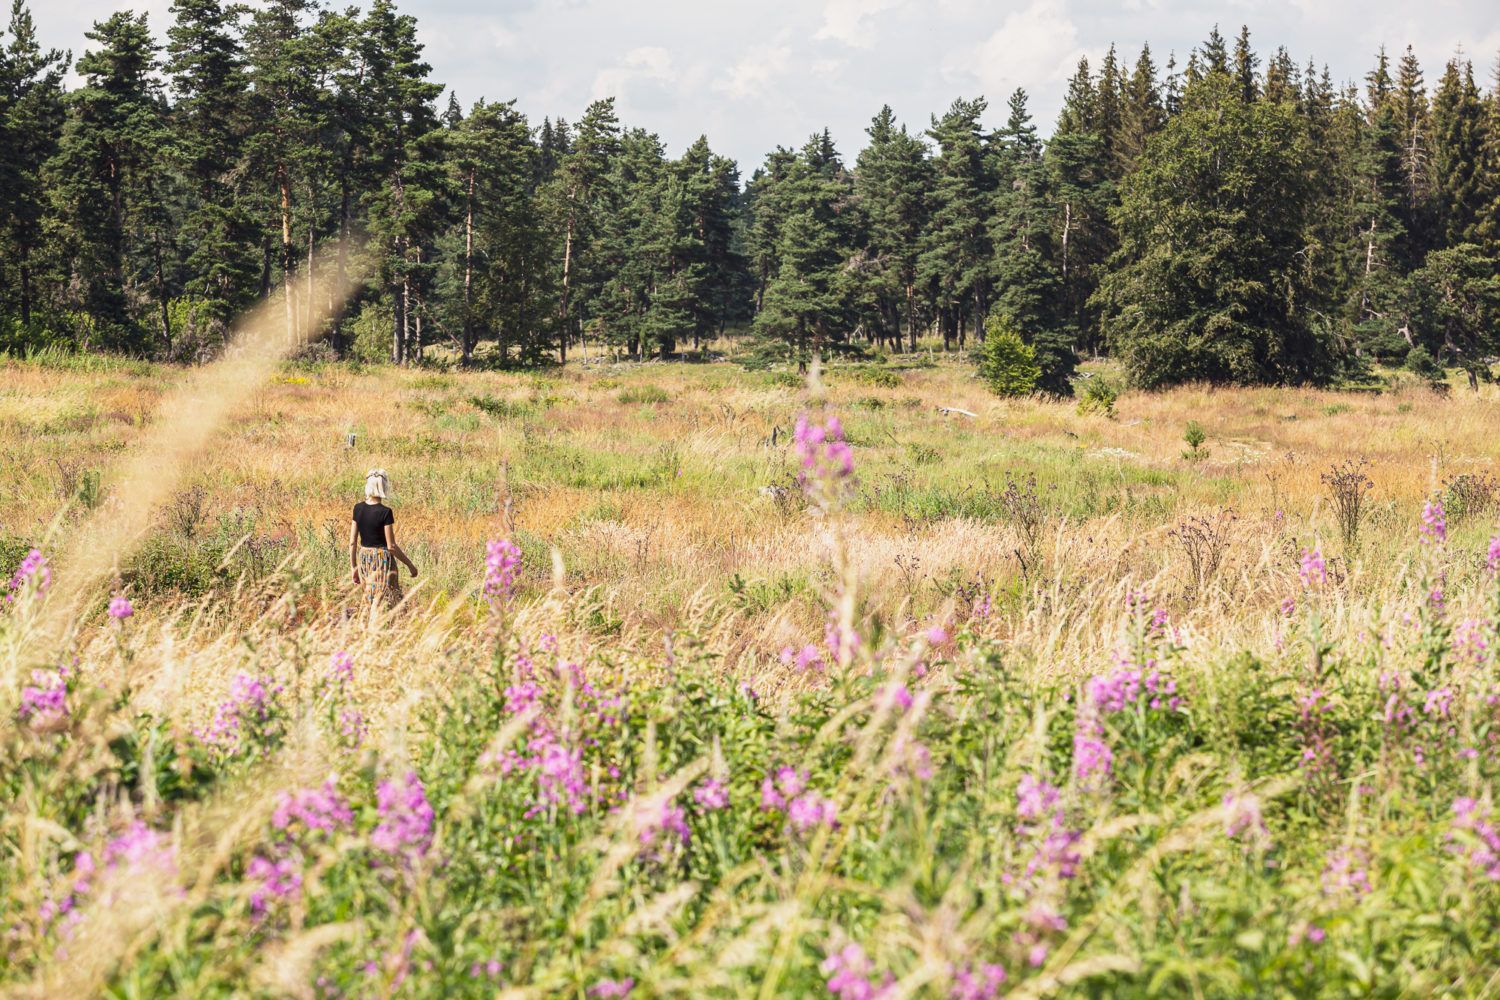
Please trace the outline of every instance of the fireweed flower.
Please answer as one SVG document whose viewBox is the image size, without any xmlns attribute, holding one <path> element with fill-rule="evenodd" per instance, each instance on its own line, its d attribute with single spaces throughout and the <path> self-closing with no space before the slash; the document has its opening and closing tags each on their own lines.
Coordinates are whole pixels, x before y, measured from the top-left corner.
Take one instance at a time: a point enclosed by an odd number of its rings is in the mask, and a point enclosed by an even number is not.
<svg viewBox="0 0 1500 1000">
<path fill-rule="evenodd" d="M 841 424 L 837 417 L 829 417 L 826 423 L 820 426 L 812 423 L 805 414 L 798 418 L 794 431 L 794 446 L 799 465 L 798 482 L 817 506 L 824 508 L 832 506 L 847 492 L 854 473 L 853 452 L 845 439 Z"/>
<path fill-rule="evenodd" d="M 33 684 L 22 687 L 18 712 L 19 719 L 37 732 L 53 732 L 65 726 L 70 714 L 66 699 L 68 693 L 66 677 L 61 671 L 33 670 L 32 675 Z"/>
<path fill-rule="evenodd" d="M 1028 774 L 1021 778 L 1017 788 L 1017 818 L 1025 822 L 1033 822 L 1051 814 L 1057 805 L 1060 794 L 1059 789 L 1041 778 Z"/>
<path fill-rule="evenodd" d="M 838 1000 L 877 1000 L 892 995 L 895 989 L 894 978 L 888 973 L 878 984 L 873 978 L 875 966 L 858 943 L 850 943 L 836 950 L 829 951 L 820 968 L 826 978 L 827 991 Z"/>
<path fill-rule="evenodd" d="M 279 697 L 283 688 L 268 677 L 261 677 L 240 673 L 232 680 L 229 698 L 218 705 L 208 725 L 193 732 L 204 745 L 228 754 L 236 753 L 247 739 L 253 741 L 269 734 L 277 727 L 280 715 Z"/>
<path fill-rule="evenodd" d="M 1329 898 L 1360 897 L 1373 891 L 1368 872 L 1368 858 L 1362 851 L 1339 848 L 1328 853 L 1321 876 L 1322 893 Z"/>
<path fill-rule="evenodd" d="M 634 823 L 638 839 L 640 856 L 655 859 L 680 847 L 685 848 L 691 840 L 691 833 L 686 821 L 685 811 L 672 800 L 653 796 L 641 800 L 635 804 Z"/>
<path fill-rule="evenodd" d="M 521 553 L 518 547 L 508 539 L 488 541 L 483 588 L 492 605 L 498 608 L 507 605 L 513 595 L 516 581 L 516 575 L 521 563 Z"/>
<path fill-rule="evenodd" d="M 1452 807 L 1454 815 L 1448 837 L 1448 848 L 1470 867 L 1483 873 L 1491 881 L 1500 881 L 1500 831 L 1494 823 L 1491 807 L 1469 797 L 1461 797 L 1454 800 Z"/>
<path fill-rule="evenodd" d="M 328 680 L 334 687 L 341 689 L 354 682 L 354 664 L 352 656 L 346 651 L 340 651 L 333 654 L 327 673 Z"/>
<path fill-rule="evenodd" d="M 370 834 L 370 844 L 381 852 L 403 858 L 408 862 L 419 860 L 426 854 L 431 844 L 434 812 L 427 800 L 424 786 L 415 771 L 409 771 L 400 785 L 387 779 L 377 785 L 377 803 L 380 822 Z"/>
<path fill-rule="evenodd" d="M 1327 583 L 1327 572 L 1326 563 L 1319 548 L 1312 549 L 1304 549 L 1300 557 L 1299 574 L 1303 586 L 1310 588 Z"/>
<path fill-rule="evenodd" d="M 951 1000 L 997 1000 L 1008 975 L 1003 966 L 996 963 L 984 963 L 952 968 Z"/>
<path fill-rule="evenodd" d="M 804 834 L 819 826 L 837 827 L 837 806 L 835 802 L 808 788 L 806 774 L 784 765 L 763 780 L 761 794 L 761 811 L 784 813 L 795 831 Z"/>
<path fill-rule="evenodd" d="M 272 818 L 272 824 L 276 829 L 294 834 L 303 833 L 320 833 L 329 834 L 351 827 L 354 821 L 353 813 L 347 803 L 338 793 L 332 779 L 320 786 L 284 792 L 279 797 Z"/>
<path fill-rule="evenodd" d="M 1106 783 L 1112 772 L 1113 758 L 1112 750 L 1102 738 L 1103 730 L 1096 722 L 1081 721 L 1074 738 L 1074 776 L 1084 787 L 1097 788 Z"/>
<path fill-rule="evenodd" d="M 1421 519 L 1420 533 L 1423 543 L 1437 545 L 1446 541 L 1446 516 L 1441 500 L 1434 499 L 1428 501 L 1424 506 Z"/>
<path fill-rule="evenodd" d="M 265 916 L 272 902 L 288 901 L 300 895 L 303 881 L 300 865 L 291 858 L 271 859 L 258 854 L 252 857 L 246 868 L 246 878 L 256 884 L 250 894 L 251 913 L 258 918 Z"/>
<path fill-rule="evenodd" d="M 1489 572 L 1493 573 L 1500 573 L 1500 535 L 1493 536 L 1488 544 L 1486 556 L 1486 566 Z"/>
<path fill-rule="evenodd" d="M 633 978 L 625 978 L 619 980 L 605 979 L 598 981 L 590 987 L 587 992 L 589 996 L 606 1000 L 626 997 L 632 992 L 635 982 Z"/>
<path fill-rule="evenodd" d="M 9 592 L 6 599 L 7 603 L 13 602 L 23 591 L 30 589 L 39 594 L 44 593 L 50 585 L 52 577 L 49 562 L 39 549 L 32 548 L 27 554 L 14 572 L 9 582 Z"/>
<path fill-rule="evenodd" d="M 824 662 L 818 647 L 809 643 L 798 649 L 789 646 L 782 649 L 780 653 L 780 662 L 785 665 L 793 667 L 799 672 L 818 671 L 824 669 Z"/>
<path fill-rule="evenodd" d="M 1227 838 L 1244 841 L 1250 847 L 1264 846 L 1269 840 L 1268 830 L 1263 819 L 1259 797 L 1252 793 L 1240 794 L 1229 793 L 1224 796 L 1222 802 L 1224 809 L 1224 828 Z"/>
<path fill-rule="evenodd" d="M 699 785 L 693 792 L 693 798 L 696 804 L 706 811 L 716 811 L 726 808 L 729 802 L 729 798 L 727 789 L 723 782 L 713 778 L 708 778 Z"/>
<path fill-rule="evenodd" d="M 113 619 L 122 622 L 133 615 L 133 607 L 129 599 L 122 595 L 115 595 L 108 605 L 108 616 Z"/>
</svg>

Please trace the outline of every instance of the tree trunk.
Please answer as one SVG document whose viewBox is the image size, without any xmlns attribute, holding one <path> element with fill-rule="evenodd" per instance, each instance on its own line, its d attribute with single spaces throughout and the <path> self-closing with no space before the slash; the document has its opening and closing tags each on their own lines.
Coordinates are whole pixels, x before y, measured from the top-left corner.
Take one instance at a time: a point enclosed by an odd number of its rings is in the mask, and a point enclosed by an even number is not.
<svg viewBox="0 0 1500 1000">
<path fill-rule="evenodd" d="M 291 197 L 289 172 L 284 165 L 278 165 L 277 172 L 280 200 L 282 231 L 282 253 L 284 306 L 287 342 L 292 345 L 296 341 L 294 291 L 291 278 L 293 261 L 291 222 Z"/>
<path fill-rule="evenodd" d="M 466 367 L 471 364 L 473 349 L 472 322 L 472 295 L 474 228 L 474 210 L 477 168 L 471 165 L 468 178 L 465 226 L 465 259 L 463 305 L 462 351 L 462 364 Z"/>
<path fill-rule="evenodd" d="M 19 266 L 20 292 L 20 307 L 23 326 L 30 328 L 32 296 L 31 289 L 31 270 L 29 264 L 29 252 L 24 252 L 22 256 L 22 261 Z"/>
<path fill-rule="evenodd" d="M 576 221 L 575 214 L 570 211 L 566 227 L 560 310 L 559 348 L 561 362 L 566 363 L 568 336 L 568 317 L 572 251 Z"/>
<path fill-rule="evenodd" d="M 906 316 L 909 350 L 914 353 L 917 349 L 918 332 L 915 323 L 915 284 L 908 282 L 906 286 Z"/>
</svg>

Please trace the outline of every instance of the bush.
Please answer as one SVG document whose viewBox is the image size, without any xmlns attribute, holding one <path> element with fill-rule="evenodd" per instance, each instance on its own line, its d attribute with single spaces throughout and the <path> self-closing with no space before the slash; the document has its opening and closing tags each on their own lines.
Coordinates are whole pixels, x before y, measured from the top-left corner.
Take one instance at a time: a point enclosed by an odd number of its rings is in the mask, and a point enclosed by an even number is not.
<svg viewBox="0 0 1500 1000">
<path fill-rule="evenodd" d="M 1006 321 L 993 315 L 986 323 L 986 338 L 979 351 L 979 374 L 992 391 L 1003 397 L 1020 397 L 1034 392 L 1042 373 L 1034 351 Z"/>
<path fill-rule="evenodd" d="M 1441 381 L 1445 376 L 1445 372 L 1425 346 L 1419 344 L 1412 347 L 1407 353 L 1404 365 L 1406 371 L 1432 382 Z"/>
<path fill-rule="evenodd" d="M 363 363 L 376 365 L 390 360 L 393 317 L 389 310 L 379 305 L 372 303 L 364 306 L 348 325 L 348 332 L 350 339 L 350 355 L 353 359 Z"/>
<path fill-rule="evenodd" d="M 1097 413 L 1106 417 L 1113 417 L 1115 405 L 1119 395 L 1118 389 L 1109 381 L 1099 376 L 1082 381 L 1077 411 L 1081 416 Z"/>
</svg>

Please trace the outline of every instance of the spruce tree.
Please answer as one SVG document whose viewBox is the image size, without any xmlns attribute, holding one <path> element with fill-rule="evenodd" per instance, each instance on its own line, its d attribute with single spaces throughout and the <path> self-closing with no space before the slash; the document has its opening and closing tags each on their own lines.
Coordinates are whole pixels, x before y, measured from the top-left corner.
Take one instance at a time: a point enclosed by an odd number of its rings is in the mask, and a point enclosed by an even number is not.
<svg viewBox="0 0 1500 1000">
<path fill-rule="evenodd" d="M 956 100 L 945 115 L 933 118 L 929 135 L 940 147 L 935 159 L 930 222 L 923 239 L 918 265 L 919 280 L 926 286 L 936 311 L 946 350 L 955 342 L 962 348 L 971 324 L 979 335 L 989 308 L 991 246 L 988 227 L 994 191 L 993 165 L 981 133 L 980 120 L 988 104 L 981 98 L 970 101 Z"/>
<path fill-rule="evenodd" d="M 46 254 L 44 226 L 48 213 L 44 168 L 56 151 L 64 119 L 64 95 L 62 81 L 67 59 L 60 51 L 42 49 L 37 41 L 33 20 L 23 0 L 13 0 L 6 44 L 0 51 L 0 245 L 5 263 L 0 264 L 0 316 L 13 311 L 23 328 L 30 328 L 39 294 L 38 279 Z"/>
<path fill-rule="evenodd" d="M 1449 60 L 1433 99 L 1431 111 L 1433 180 L 1436 191 L 1436 221 L 1443 244 L 1450 246 L 1466 243 L 1478 243 L 1487 208 L 1485 197 L 1486 111 L 1473 77 L 1472 63 Z"/>
<path fill-rule="evenodd" d="M 865 227 L 865 246 L 868 259 L 859 274 L 863 288 L 862 298 L 867 304 L 865 321 L 877 329 L 880 340 L 888 340 L 899 350 L 904 323 L 908 347 L 915 351 L 918 325 L 918 266 L 921 238 L 928 219 L 928 196 L 932 175 L 926 144 L 896 123 L 894 114 L 887 105 L 876 115 L 867 131 L 870 140 L 856 162 L 854 189 Z"/>
<path fill-rule="evenodd" d="M 244 158 L 249 93 L 238 29 L 241 8 L 218 0 L 176 0 L 171 10 L 176 20 L 168 30 L 166 70 L 175 96 L 171 118 L 173 160 L 184 175 L 186 186 L 181 225 L 187 292 L 198 301 L 192 318 L 220 328 L 254 296 L 257 273 L 256 247 L 258 227 L 248 208 L 239 175 Z"/>
</svg>

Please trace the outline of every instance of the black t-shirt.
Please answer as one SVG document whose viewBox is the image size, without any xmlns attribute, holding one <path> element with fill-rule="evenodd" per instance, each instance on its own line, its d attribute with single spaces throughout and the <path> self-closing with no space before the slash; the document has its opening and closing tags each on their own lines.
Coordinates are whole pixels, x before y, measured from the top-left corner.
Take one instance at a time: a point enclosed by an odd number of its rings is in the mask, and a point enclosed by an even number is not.
<svg viewBox="0 0 1500 1000">
<path fill-rule="evenodd" d="M 387 548 L 384 529 L 385 525 L 394 525 L 394 515 L 392 509 L 383 504 L 369 504 L 361 501 L 353 507 L 353 519 L 358 528 L 360 542 L 363 547 L 376 548 Z"/>
</svg>

